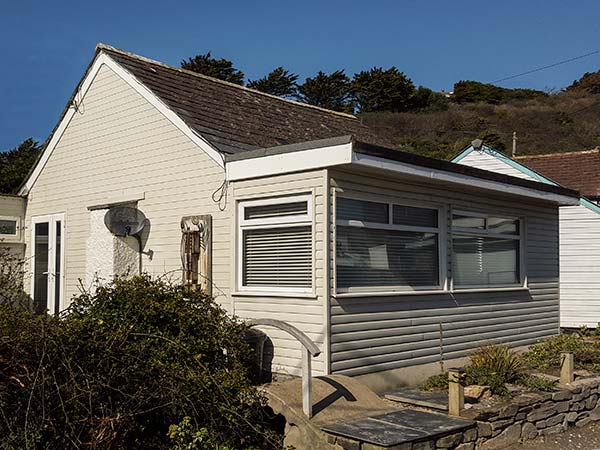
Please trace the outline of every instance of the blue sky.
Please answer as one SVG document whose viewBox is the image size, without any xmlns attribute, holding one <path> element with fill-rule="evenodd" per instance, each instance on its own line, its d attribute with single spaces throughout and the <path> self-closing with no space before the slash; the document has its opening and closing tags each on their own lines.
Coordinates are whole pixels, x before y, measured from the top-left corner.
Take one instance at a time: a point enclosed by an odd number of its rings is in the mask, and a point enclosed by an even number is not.
<svg viewBox="0 0 600 450">
<path fill-rule="evenodd" d="M 374 66 L 397 66 L 419 85 L 448 90 L 460 79 L 491 81 L 599 49 L 600 2 L 583 0 L 572 2 L 549 0 L 505 1 L 499 2 L 462 0 L 448 1 L 406 0 L 384 1 L 324 0 L 284 1 L 202 1 L 106 0 L 99 2 L 60 0 L 50 1 L 0 0 L 0 151 L 12 148 L 29 136 L 43 142 L 55 125 L 63 108 L 93 55 L 96 43 L 103 42 L 177 66 L 183 58 L 211 50 L 214 56 L 228 58 L 251 79 L 259 78 L 279 64 L 305 78 L 319 70 L 330 71 L 343 68 L 350 74 Z M 505 82 L 506 87 L 563 88 L 585 72 L 600 70 L 600 53 L 572 63 Z"/>
</svg>

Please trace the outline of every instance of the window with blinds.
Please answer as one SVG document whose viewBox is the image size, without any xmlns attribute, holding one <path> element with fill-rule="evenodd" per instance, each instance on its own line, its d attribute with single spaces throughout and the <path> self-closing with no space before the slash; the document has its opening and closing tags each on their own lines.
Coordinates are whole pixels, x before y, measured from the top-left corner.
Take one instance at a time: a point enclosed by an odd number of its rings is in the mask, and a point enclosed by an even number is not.
<svg viewBox="0 0 600 450">
<path fill-rule="evenodd" d="M 240 289 L 259 290 L 310 291 L 312 287 L 313 244 L 311 210 L 311 196 L 295 196 L 291 197 L 240 203 L 240 236 L 241 246 Z"/>
<path fill-rule="evenodd" d="M 410 290 L 440 287 L 440 246 L 439 212 L 437 208 L 427 208 L 338 197 L 336 201 L 336 279 L 338 292 L 344 292 L 378 290 Z"/>
<path fill-rule="evenodd" d="M 478 214 L 457 213 L 452 216 L 452 265 L 453 283 L 455 288 L 491 287 L 512 286 L 521 284 L 521 242 L 520 223 L 519 219 L 487 216 Z"/>
</svg>

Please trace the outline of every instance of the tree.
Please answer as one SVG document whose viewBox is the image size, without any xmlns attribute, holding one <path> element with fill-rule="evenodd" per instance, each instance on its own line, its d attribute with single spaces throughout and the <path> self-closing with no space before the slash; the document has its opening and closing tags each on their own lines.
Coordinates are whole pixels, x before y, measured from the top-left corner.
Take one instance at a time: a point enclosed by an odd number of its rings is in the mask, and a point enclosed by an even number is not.
<svg viewBox="0 0 600 450">
<path fill-rule="evenodd" d="M 15 193 L 16 191 L 25 180 L 31 169 L 35 163 L 41 151 L 41 147 L 33 139 L 29 138 L 23 142 L 16 148 L 0 153 L 0 193 Z"/>
<path fill-rule="evenodd" d="M 297 83 L 298 75 L 289 72 L 282 67 L 277 67 L 266 76 L 257 80 L 248 82 L 247 87 L 261 91 L 270 94 L 282 97 L 292 98 L 297 95 Z"/>
<path fill-rule="evenodd" d="M 181 62 L 181 67 L 185 69 L 233 83 L 243 85 L 244 81 L 244 73 L 233 67 L 233 63 L 230 61 L 222 58 L 218 59 L 212 57 L 211 52 L 208 53 L 191 57 Z"/>
<path fill-rule="evenodd" d="M 354 75 L 352 86 L 353 95 L 360 112 L 388 111 L 399 112 L 408 110 L 411 106 L 411 98 L 415 91 L 414 83 L 402 72 L 395 67 L 385 70 L 375 67 L 367 71 L 362 71 Z"/>
<path fill-rule="evenodd" d="M 306 103 L 328 109 L 345 112 L 353 112 L 353 107 L 351 93 L 351 82 L 348 76 L 344 72 L 344 70 L 338 70 L 328 74 L 321 71 L 313 78 L 307 78 L 304 83 L 298 86 L 298 98 Z"/>
<path fill-rule="evenodd" d="M 457 82 L 454 86 L 453 100 L 459 103 L 483 103 L 496 104 L 505 103 L 512 100 L 529 100 L 548 96 L 548 94 L 542 91 L 531 89 L 520 89 L 522 88 L 512 89 L 504 88 L 490 84 L 473 81 L 464 80 Z"/>
</svg>

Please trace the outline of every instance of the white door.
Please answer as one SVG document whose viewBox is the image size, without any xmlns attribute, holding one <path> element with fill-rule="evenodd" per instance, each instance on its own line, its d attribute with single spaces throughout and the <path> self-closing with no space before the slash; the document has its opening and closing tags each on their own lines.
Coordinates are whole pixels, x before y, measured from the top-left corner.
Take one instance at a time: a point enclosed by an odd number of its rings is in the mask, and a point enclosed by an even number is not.
<svg viewBox="0 0 600 450">
<path fill-rule="evenodd" d="M 64 289 L 64 238 L 65 234 L 64 213 L 34 217 L 32 223 L 31 257 L 33 270 L 32 277 L 32 296 L 36 311 L 40 312 L 47 311 L 52 314 L 58 314 L 61 310 L 63 305 Z"/>
</svg>

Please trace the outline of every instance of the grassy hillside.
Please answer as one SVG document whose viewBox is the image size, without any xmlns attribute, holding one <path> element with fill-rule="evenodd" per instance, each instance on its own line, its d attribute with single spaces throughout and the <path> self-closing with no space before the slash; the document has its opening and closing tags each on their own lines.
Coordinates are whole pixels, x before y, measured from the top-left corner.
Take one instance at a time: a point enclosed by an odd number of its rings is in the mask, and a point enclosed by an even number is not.
<svg viewBox="0 0 600 450">
<path fill-rule="evenodd" d="M 389 137 L 402 149 L 429 156 L 447 159 L 463 149 L 475 138 L 480 138 L 498 150 L 511 151 L 513 130 L 517 132 L 517 154 L 539 154 L 590 149 L 600 145 L 600 95 L 596 95 L 588 90 L 571 88 L 567 91 L 527 100 L 512 99 L 500 104 L 448 102 L 443 110 L 399 113 L 379 112 L 361 114 L 360 118 L 367 124 Z"/>
</svg>

